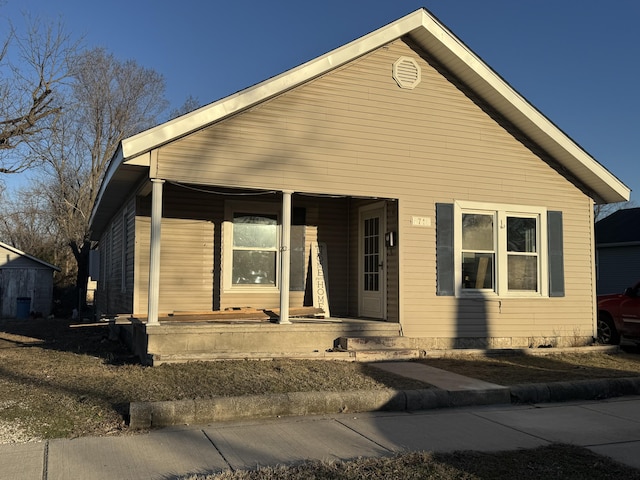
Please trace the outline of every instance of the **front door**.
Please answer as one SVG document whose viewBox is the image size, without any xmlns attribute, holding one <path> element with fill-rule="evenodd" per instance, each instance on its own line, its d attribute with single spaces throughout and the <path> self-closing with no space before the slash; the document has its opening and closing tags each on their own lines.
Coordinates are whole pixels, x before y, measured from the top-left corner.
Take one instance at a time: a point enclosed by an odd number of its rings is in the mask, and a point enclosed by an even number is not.
<svg viewBox="0 0 640 480">
<path fill-rule="evenodd" d="M 385 229 L 385 207 L 383 203 L 379 203 L 361 208 L 359 216 L 359 316 L 371 318 L 382 319 L 386 318 L 386 308 L 385 249 L 384 241 Z"/>
</svg>

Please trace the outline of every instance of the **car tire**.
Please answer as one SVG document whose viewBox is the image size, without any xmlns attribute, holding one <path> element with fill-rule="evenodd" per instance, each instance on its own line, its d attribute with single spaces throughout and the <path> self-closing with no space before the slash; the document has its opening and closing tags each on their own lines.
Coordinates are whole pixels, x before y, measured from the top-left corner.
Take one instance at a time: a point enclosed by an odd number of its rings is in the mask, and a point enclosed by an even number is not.
<svg viewBox="0 0 640 480">
<path fill-rule="evenodd" d="M 620 340 L 620 336 L 618 332 L 612 319 L 608 315 L 604 314 L 600 314 L 598 318 L 597 328 L 598 342 L 604 344 L 618 344 Z"/>
</svg>

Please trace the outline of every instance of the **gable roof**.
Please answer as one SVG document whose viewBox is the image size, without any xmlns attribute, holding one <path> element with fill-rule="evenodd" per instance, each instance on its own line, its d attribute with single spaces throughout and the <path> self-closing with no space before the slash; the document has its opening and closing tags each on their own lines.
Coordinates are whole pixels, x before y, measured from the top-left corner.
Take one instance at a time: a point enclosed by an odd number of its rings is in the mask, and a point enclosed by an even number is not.
<svg viewBox="0 0 640 480">
<path fill-rule="evenodd" d="M 528 102 L 426 9 L 419 9 L 385 26 L 328 53 L 253 86 L 177 118 L 128 138 L 122 141 L 107 170 L 92 213 L 91 222 L 98 227 L 108 220 L 109 205 L 102 205 L 106 211 L 103 219 L 97 212 L 103 202 L 110 203 L 106 196 L 140 179 L 140 167 L 150 167 L 152 150 L 219 121 L 287 91 L 328 72 L 399 38 L 407 36 L 419 47 L 425 50 L 476 94 L 559 162 L 560 166 L 568 171 L 590 191 L 590 196 L 598 203 L 612 203 L 629 200 L 630 190 L 626 186 Z"/>
<path fill-rule="evenodd" d="M 25 253 L 18 249 L 2 242 L 0 242 L 0 248 L 3 248 L 12 252 L 19 256 L 24 257 L 30 260 L 52 269 L 59 272 L 62 269 L 30 255 Z"/>
<path fill-rule="evenodd" d="M 596 245 L 599 246 L 627 244 L 631 244 L 640 245 L 640 208 L 620 209 L 595 224 Z"/>
</svg>

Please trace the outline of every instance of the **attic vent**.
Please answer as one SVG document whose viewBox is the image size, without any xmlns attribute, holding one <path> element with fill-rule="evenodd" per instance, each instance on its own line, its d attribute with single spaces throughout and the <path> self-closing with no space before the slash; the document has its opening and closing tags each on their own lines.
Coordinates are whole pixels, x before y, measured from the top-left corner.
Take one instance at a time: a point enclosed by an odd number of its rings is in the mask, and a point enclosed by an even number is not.
<svg viewBox="0 0 640 480">
<path fill-rule="evenodd" d="M 393 78 L 401 88 L 412 89 L 416 87 L 421 82 L 421 71 L 419 66 L 416 61 L 409 57 L 402 56 L 393 65 Z"/>
</svg>

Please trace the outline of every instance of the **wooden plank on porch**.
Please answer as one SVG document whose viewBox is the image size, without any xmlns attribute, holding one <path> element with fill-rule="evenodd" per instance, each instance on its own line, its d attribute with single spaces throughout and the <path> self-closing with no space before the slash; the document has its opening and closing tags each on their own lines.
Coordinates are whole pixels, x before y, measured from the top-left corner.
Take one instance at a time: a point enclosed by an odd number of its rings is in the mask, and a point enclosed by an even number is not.
<svg viewBox="0 0 640 480">
<path fill-rule="evenodd" d="M 160 321 L 177 322 L 214 322 L 218 321 L 225 322 L 236 321 L 249 322 L 265 322 L 278 319 L 280 311 L 279 309 L 258 309 L 250 307 L 240 307 L 236 308 L 231 308 L 220 311 L 176 311 L 159 315 Z M 324 313 L 322 309 L 313 307 L 299 307 L 290 309 L 289 314 L 292 317 L 315 317 L 324 318 Z M 146 320 L 146 316 L 135 316 L 139 320 Z"/>
</svg>

